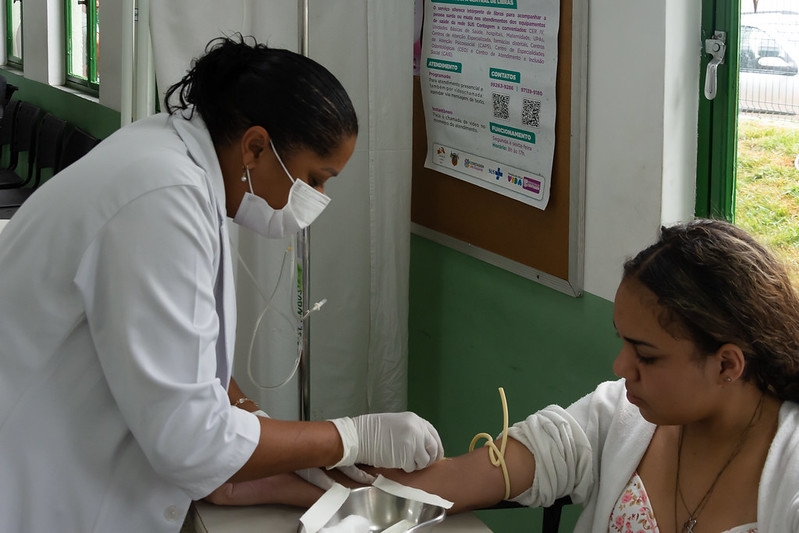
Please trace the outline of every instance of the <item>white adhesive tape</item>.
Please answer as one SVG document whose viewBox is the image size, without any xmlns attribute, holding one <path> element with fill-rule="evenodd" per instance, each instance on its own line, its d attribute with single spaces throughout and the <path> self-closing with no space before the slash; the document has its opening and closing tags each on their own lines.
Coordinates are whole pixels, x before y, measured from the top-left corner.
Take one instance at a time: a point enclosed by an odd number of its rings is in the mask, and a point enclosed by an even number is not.
<svg viewBox="0 0 799 533">
<path fill-rule="evenodd" d="M 431 494 L 420 489 L 409 487 L 388 479 L 379 474 L 373 485 L 390 494 L 404 498 L 409 500 L 416 501 L 441 507 L 448 509 L 452 507 L 453 503 L 436 495 Z"/>
<path fill-rule="evenodd" d="M 330 489 L 325 492 L 313 506 L 312 506 L 301 516 L 300 521 L 303 525 L 306 533 L 316 533 L 325 526 L 342 505 L 349 496 L 351 490 L 339 484 L 334 484 Z"/>
</svg>

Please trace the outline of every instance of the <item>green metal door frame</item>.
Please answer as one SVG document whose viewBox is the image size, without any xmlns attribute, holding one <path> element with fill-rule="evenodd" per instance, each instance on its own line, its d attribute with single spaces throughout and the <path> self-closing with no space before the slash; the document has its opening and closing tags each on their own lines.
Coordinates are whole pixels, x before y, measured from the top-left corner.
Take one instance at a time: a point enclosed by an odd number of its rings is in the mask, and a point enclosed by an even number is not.
<svg viewBox="0 0 799 533">
<path fill-rule="evenodd" d="M 699 217 L 708 217 L 734 221 L 737 147 L 738 79 L 740 17 L 740 0 L 703 0 L 702 13 L 702 67 L 698 127 L 698 147 L 695 214 Z M 716 31 L 726 32 L 726 52 L 724 61 L 717 69 L 717 94 L 713 101 L 704 97 L 704 85 L 710 56 L 704 53 L 704 41 L 713 37 Z"/>
</svg>

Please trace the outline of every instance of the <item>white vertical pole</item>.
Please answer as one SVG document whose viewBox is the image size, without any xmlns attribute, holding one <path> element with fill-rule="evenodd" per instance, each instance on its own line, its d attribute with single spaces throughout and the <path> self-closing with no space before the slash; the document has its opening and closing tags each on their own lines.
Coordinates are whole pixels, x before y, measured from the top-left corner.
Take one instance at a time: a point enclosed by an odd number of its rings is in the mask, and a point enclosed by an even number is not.
<svg viewBox="0 0 799 533">
<path fill-rule="evenodd" d="M 300 403 L 300 420 L 310 420 L 310 314 L 302 327 L 302 351 L 299 369 Z M 311 305 L 310 294 L 310 228 L 308 227 L 303 230 L 298 240 L 301 255 L 302 275 L 302 316 L 306 316 Z M 302 55 L 308 56 L 309 33 L 308 29 L 309 17 L 309 0 L 299 0 L 298 15 L 299 26 L 298 30 L 299 40 L 299 50 Z"/>
<path fill-rule="evenodd" d="M 134 64 L 134 69 L 132 115 L 134 121 L 151 115 L 155 110 L 155 76 L 152 43 L 150 36 L 150 0 L 136 0 Z"/>
<path fill-rule="evenodd" d="M 120 125 L 124 126 L 132 122 L 133 112 L 133 97 L 135 58 L 134 44 L 135 40 L 135 16 L 136 4 L 135 0 L 122 0 L 121 33 L 121 41 L 120 90 L 121 94 L 120 103 Z"/>
</svg>

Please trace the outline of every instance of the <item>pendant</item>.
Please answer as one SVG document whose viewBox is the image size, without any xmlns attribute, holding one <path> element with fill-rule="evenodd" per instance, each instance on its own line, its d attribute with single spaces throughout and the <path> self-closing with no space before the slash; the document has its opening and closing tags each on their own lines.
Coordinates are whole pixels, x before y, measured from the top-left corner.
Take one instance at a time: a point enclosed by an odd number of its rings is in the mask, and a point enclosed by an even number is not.
<svg viewBox="0 0 799 533">
<path fill-rule="evenodd" d="M 687 533 L 693 533 L 693 528 L 696 524 L 697 520 L 692 517 L 684 523 L 683 530 Z"/>
</svg>

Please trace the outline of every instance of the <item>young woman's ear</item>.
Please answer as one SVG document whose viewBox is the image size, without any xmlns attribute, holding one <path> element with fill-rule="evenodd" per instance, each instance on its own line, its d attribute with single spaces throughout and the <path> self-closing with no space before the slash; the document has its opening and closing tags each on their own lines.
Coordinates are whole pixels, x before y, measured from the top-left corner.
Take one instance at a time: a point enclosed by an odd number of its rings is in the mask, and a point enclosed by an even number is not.
<svg viewBox="0 0 799 533">
<path fill-rule="evenodd" d="M 715 355 L 719 365 L 718 370 L 719 374 L 719 378 L 722 383 L 730 383 L 740 378 L 744 371 L 746 363 L 745 357 L 740 347 L 732 343 L 726 343 L 719 348 Z"/>
</svg>

